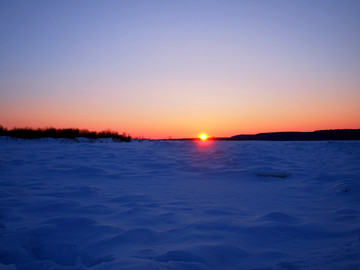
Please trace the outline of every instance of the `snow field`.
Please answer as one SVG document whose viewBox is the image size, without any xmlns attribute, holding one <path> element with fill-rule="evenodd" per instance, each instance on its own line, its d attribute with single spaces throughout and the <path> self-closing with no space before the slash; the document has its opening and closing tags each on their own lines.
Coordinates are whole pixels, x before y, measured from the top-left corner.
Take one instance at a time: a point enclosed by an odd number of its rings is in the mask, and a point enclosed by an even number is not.
<svg viewBox="0 0 360 270">
<path fill-rule="evenodd" d="M 220 141 L 215 142 L 163 141 L 116 143 L 106 140 L 94 142 L 82 139 L 80 143 L 64 140 L 15 140 L 0 137 L 0 269 L 36 270 L 49 269 L 102 269 L 264 269 L 360 269 L 360 141 L 316 142 L 270 142 Z"/>
</svg>

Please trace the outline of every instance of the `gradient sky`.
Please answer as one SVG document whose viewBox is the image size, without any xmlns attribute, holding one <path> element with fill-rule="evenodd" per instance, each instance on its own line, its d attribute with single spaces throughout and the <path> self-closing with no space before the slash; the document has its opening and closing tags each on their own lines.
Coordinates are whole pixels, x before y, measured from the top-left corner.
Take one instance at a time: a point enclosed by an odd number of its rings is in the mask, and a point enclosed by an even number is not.
<svg viewBox="0 0 360 270">
<path fill-rule="evenodd" d="M 136 136 L 163 138 L 196 137 L 201 131 L 213 136 L 230 136 L 239 134 L 278 131 L 310 131 L 318 129 L 360 128 L 360 1 L 337 0 L 281 1 L 184 0 L 72 1 L 33 1 L 2 0 L 0 6 L 0 124 L 6 127 L 73 127 L 100 130 L 108 128 Z"/>
</svg>

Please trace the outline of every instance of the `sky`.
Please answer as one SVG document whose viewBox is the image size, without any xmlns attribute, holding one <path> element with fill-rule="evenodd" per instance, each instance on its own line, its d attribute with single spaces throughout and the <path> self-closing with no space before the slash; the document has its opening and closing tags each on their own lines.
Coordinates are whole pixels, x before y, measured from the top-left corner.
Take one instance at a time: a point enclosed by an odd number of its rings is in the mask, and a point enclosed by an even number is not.
<svg viewBox="0 0 360 270">
<path fill-rule="evenodd" d="M 88 0 L 38 1 L 0 0 L 0 125 L 8 128 L 19 127 L 32 127 L 83 128 L 93 130 L 109 129 L 151 139 L 195 137 L 204 132 L 211 136 L 222 137 L 263 132 L 286 131 L 308 131 L 325 129 L 360 128 L 360 1 L 305 0 L 301 1 L 263 0 L 108 0 L 100 1 Z"/>
</svg>

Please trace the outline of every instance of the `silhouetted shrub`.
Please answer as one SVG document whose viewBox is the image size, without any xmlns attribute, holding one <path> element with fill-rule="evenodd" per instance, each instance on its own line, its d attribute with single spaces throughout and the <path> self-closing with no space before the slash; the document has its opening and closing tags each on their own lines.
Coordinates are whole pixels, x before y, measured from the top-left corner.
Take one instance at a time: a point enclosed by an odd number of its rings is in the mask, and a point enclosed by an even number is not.
<svg viewBox="0 0 360 270">
<path fill-rule="evenodd" d="M 7 130 L 8 129 L 4 128 L 1 124 L 0 127 L 0 136 L 7 136 L 5 135 L 7 131 Z"/>
</svg>

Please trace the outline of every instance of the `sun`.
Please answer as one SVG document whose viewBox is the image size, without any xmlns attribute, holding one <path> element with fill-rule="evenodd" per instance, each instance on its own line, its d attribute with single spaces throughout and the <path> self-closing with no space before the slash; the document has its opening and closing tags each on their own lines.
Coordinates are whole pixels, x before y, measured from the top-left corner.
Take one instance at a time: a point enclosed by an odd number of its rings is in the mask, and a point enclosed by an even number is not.
<svg viewBox="0 0 360 270">
<path fill-rule="evenodd" d="M 199 136 L 201 140 L 207 140 L 207 138 L 208 138 L 206 134 L 202 134 Z"/>
</svg>

